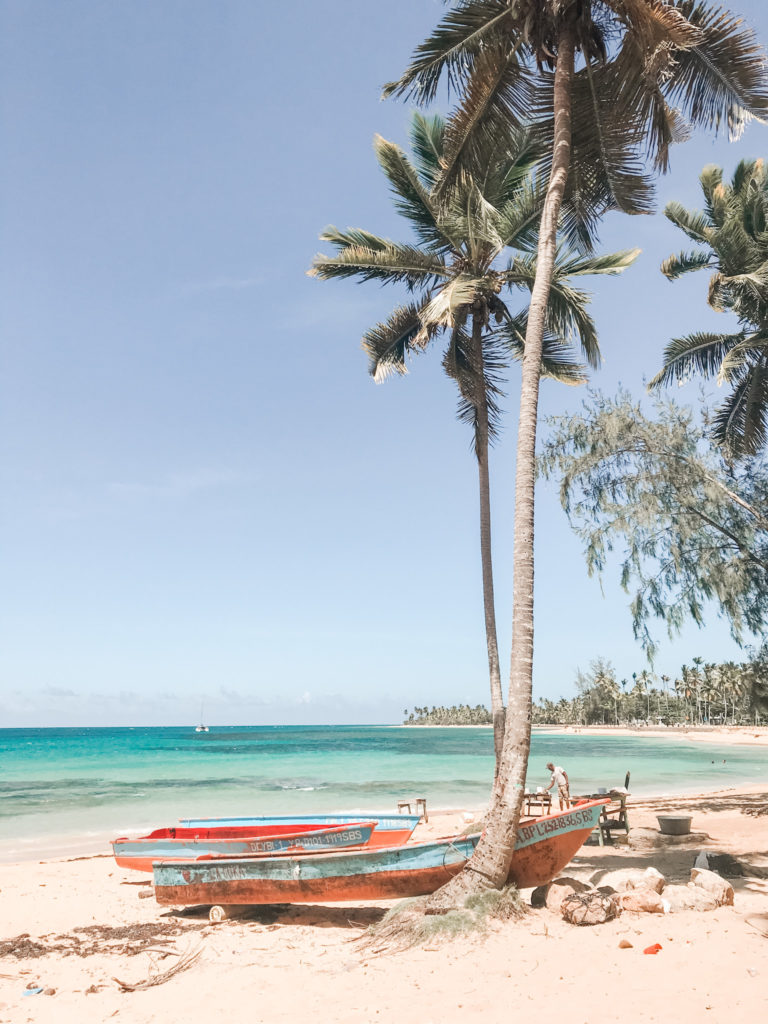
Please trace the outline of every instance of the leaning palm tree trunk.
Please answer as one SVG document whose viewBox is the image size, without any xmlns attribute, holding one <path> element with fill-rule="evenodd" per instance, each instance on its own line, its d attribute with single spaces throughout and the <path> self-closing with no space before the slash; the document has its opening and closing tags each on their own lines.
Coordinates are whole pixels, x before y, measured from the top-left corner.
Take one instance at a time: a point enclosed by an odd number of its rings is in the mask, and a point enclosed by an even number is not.
<svg viewBox="0 0 768 1024">
<path fill-rule="evenodd" d="M 523 360 L 517 453 L 514 530 L 513 636 L 507 716 L 503 749 L 486 830 L 467 867 L 427 901 L 432 910 L 459 904 L 468 893 L 490 887 L 500 888 L 506 883 L 523 802 L 530 741 L 533 647 L 535 453 L 540 372 L 546 310 L 555 264 L 558 219 L 570 166 L 571 144 L 571 100 L 576 40 L 574 23 L 565 21 L 559 33 L 554 85 L 555 138 L 552 166 L 540 224 L 536 274 L 529 311 Z"/>
</svg>

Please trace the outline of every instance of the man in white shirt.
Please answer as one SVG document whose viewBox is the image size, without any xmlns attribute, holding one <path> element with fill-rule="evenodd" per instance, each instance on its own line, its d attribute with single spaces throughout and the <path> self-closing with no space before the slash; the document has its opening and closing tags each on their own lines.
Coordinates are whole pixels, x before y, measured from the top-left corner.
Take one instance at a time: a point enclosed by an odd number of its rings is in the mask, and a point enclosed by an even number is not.
<svg viewBox="0 0 768 1024">
<path fill-rule="evenodd" d="M 570 808 L 571 804 L 569 789 L 569 780 L 566 772 L 561 766 L 556 766 L 552 763 L 548 763 L 546 767 L 552 773 L 550 784 L 546 788 L 547 792 L 557 784 L 560 810 Z"/>
</svg>

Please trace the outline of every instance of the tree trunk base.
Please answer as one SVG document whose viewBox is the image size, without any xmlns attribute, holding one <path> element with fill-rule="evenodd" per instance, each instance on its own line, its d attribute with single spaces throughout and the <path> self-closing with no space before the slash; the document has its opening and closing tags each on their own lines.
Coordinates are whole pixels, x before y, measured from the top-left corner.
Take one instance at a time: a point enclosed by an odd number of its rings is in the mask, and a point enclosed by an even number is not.
<svg viewBox="0 0 768 1024">
<path fill-rule="evenodd" d="M 491 880 L 468 865 L 462 871 L 434 893 L 426 898 L 424 909 L 424 914 L 443 914 L 453 910 L 460 910 L 465 906 L 468 899 L 490 890 L 498 890 Z"/>
</svg>

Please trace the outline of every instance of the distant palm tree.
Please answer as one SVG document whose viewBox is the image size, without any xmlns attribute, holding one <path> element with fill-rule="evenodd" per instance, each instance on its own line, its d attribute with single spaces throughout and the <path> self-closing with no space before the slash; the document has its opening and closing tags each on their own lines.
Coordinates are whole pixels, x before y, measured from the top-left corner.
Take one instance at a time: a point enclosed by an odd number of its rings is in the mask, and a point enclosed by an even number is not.
<svg viewBox="0 0 768 1024">
<path fill-rule="evenodd" d="M 738 318 L 739 331 L 697 332 L 671 341 L 664 353 L 664 367 L 651 382 L 651 388 L 687 380 L 695 374 L 716 378 L 731 389 L 716 413 L 711 431 L 714 438 L 730 456 L 753 455 L 768 443 L 768 172 L 762 160 L 740 161 L 730 183 L 724 183 L 722 168 L 708 165 L 699 177 L 704 198 L 704 210 L 688 210 L 675 201 L 667 204 L 665 215 L 695 243 L 698 248 L 669 257 L 662 265 L 662 271 L 671 281 L 701 268 L 712 272 L 708 297 L 709 305 L 718 312 L 731 312 Z"/>
<path fill-rule="evenodd" d="M 337 248 L 333 256 L 316 256 L 310 273 L 325 280 L 350 277 L 404 285 L 419 294 L 414 302 L 396 308 L 387 319 L 364 334 L 363 345 L 370 358 L 370 372 L 377 381 L 408 372 L 408 356 L 421 352 L 441 334 L 447 339 L 442 366 L 459 388 L 459 417 L 471 425 L 479 475 L 481 552 L 485 621 L 496 754 L 500 758 L 504 732 L 504 710 L 496 630 L 491 543 L 489 447 L 498 430 L 500 379 L 509 358 L 523 355 L 527 312 L 512 313 L 500 294 L 513 288 L 532 289 L 538 267 L 532 253 L 543 195 L 530 183 L 531 141 L 522 133 L 510 135 L 502 147 L 490 143 L 478 152 L 477 173 L 468 173 L 440 198 L 447 128 L 442 118 L 414 115 L 411 128 L 412 160 L 396 145 L 377 136 L 376 156 L 394 194 L 396 209 L 410 221 L 420 244 L 396 243 L 363 230 L 327 228 L 320 237 Z M 538 373 L 571 384 L 584 381 L 584 368 L 569 355 L 569 342 L 577 340 L 589 364 L 599 361 L 597 334 L 587 310 L 588 296 L 570 282 L 586 274 L 617 274 L 636 258 L 637 251 L 587 258 L 563 249 L 556 260 Z"/>
</svg>

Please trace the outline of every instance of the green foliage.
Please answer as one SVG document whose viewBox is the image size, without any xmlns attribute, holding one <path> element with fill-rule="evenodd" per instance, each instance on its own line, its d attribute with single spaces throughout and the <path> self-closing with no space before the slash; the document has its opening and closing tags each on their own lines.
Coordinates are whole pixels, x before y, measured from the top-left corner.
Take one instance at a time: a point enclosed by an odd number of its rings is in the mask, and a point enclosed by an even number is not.
<svg viewBox="0 0 768 1024">
<path fill-rule="evenodd" d="M 465 725 L 485 725 L 492 724 L 492 714 L 484 705 L 478 705 L 471 707 L 467 705 L 456 705 L 449 707 L 414 707 L 412 712 L 404 719 L 403 725 L 437 725 L 442 726 Z"/>
<path fill-rule="evenodd" d="M 556 701 L 543 699 L 533 705 L 533 723 L 539 725 L 551 724 L 570 725 L 619 725 L 656 724 L 694 726 L 701 725 L 739 725 L 756 724 L 768 717 L 768 643 L 743 663 L 706 663 L 695 657 L 692 666 L 683 665 L 675 678 L 657 675 L 645 669 L 617 682 L 612 666 L 602 658 L 595 659 L 586 673 L 579 671 L 576 677 L 577 697 Z"/>
<path fill-rule="evenodd" d="M 754 654 L 748 665 L 743 684 L 743 689 L 756 713 L 768 717 L 768 641 L 764 641 L 761 646 Z"/>
<path fill-rule="evenodd" d="M 712 270 L 708 302 L 717 311 L 735 313 L 741 330 L 734 332 L 698 332 L 671 341 L 664 353 L 664 367 L 651 383 L 652 388 L 686 381 L 692 376 L 717 377 L 719 383 L 730 385 L 730 392 L 713 417 L 712 435 L 730 457 L 753 455 L 768 443 L 768 174 L 762 160 L 740 162 L 729 185 L 722 182 L 722 170 L 712 164 L 703 170 L 700 181 L 705 202 L 703 211 L 687 210 L 678 203 L 667 204 L 667 217 L 701 248 L 669 257 L 662 265 L 662 272 L 671 280 L 700 269 Z"/>
<path fill-rule="evenodd" d="M 630 594 L 635 635 L 652 658 L 656 646 L 649 628 L 652 619 L 662 620 L 673 637 L 688 617 L 701 626 L 708 601 L 728 620 L 734 638 L 740 641 L 745 633 L 760 634 L 768 621 L 768 520 L 762 511 L 768 507 L 768 465 L 760 458 L 747 459 L 734 466 L 705 442 L 705 428 L 696 425 L 691 410 L 657 401 L 654 417 L 648 417 L 626 392 L 613 399 L 592 392 L 579 413 L 550 418 L 551 433 L 539 461 L 544 476 L 559 478 L 561 502 L 577 535 L 583 540 L 589 574 L 601 573 L 618 558 L 621 583 Z"/>
</svg>

